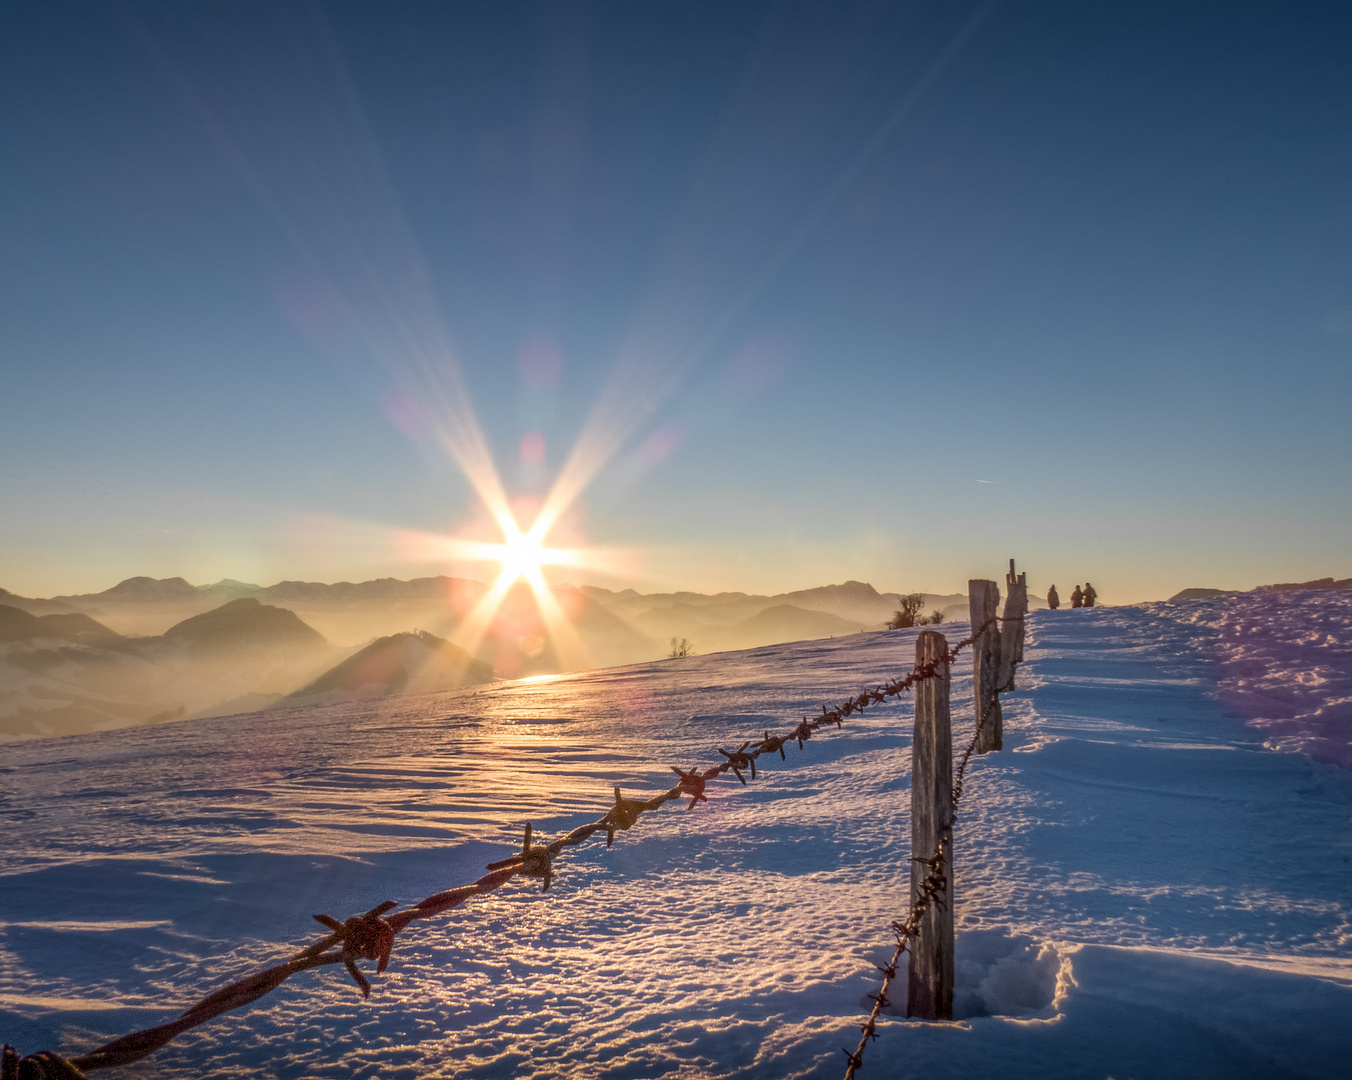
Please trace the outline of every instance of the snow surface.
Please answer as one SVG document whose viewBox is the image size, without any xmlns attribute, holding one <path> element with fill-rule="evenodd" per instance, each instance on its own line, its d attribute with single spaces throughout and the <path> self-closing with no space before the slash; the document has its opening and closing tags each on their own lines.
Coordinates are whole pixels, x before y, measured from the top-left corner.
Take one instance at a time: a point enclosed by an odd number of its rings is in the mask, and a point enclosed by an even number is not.
<svg viewBox="0 0 1352 1080">
<path fill-rule="evenodd" d="M 1209 635 L 1221 668 L 1215 675 L 1224 701 L 1265 734 L 1268 747 L 1305 752 L 1319 759 L 1352 767 L 1352 597 L 1343 590 L 1281 596 L 1280 601 L 1271 593 L 1245 593 L 1205 605 L 1150 605 L 1163 610 L 1183 608 L 1182 619 L 1204 631 L 1198 646 L 1206 649 Z"/>
<path fill-rule="evenodd" d="M 1329 762 L 1347 760 L 1352 597 L 1327 594 L 1034 613 L 1018 692 L 1006 697 L 1006 751 L 974 760 L 956 831 L 958 1021 L 936 1024 L 888 1017 L 865 1057 L 865 1077 L 1348 1077 L 1352 1047 L 1352 771 Z M 165 1021 L 220 983 L 283 957 L 316 935 L 315 911 L 343 918 L 388 897 L 405 902 L 472 879 L 518 844 L 526 818 L 546 837 L 596 816 L 618 782 L 629 796 L 670 786 L 669 764 L 689 766 L 912 666 L 914 632 L 881 632 L 446 693 L 130 729 L 4 746 L 0 778 L 0 1036 L 26 1053 L 46 1047 L 76 1054 L 133 1029 Z M 257 1004 L 191 1032 L 120 1075 L 131 1077 L 840 1076 L 891 939 L 886 927 L 906 907 L 910 703 L 879 708 L 766 764 L 750 787 L 720 781 L 696 812 L 670 805 L 619 837 L 568 852 L 549 893 L 519 883 L 404 933 L 367 1003 L 338 967 L 303 973 Z M 955 745 L 970 731 L 970 666 L 955 672 Z"/>
</svg>

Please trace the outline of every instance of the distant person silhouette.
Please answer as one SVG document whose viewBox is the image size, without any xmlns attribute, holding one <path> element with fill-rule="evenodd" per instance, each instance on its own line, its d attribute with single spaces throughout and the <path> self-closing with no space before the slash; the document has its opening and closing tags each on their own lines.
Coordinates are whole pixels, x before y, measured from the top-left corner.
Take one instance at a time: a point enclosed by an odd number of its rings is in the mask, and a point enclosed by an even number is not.
<svg viewBox="0 0 1352 1080">
<path fill-rule="evenodd" d="M 1054 583 L 1047 594 L 1047 601 L 1049 609 L 1054 610 L 1058 609 L 1060 605 L 1060 599 Z"/>
<path fill-rule="evenodd" d="M 1070 594 L 1071 608 L 1079 608 L 1083 606 L 1083 595 L 1078 583 Z"/>
<path fill-rule="evenodd" d="M 1087 608 L 1093 608 L 1097 595 L 1091 583 L 1086 582 L 1082 596 L 1083 606 Z"/>
</svg>

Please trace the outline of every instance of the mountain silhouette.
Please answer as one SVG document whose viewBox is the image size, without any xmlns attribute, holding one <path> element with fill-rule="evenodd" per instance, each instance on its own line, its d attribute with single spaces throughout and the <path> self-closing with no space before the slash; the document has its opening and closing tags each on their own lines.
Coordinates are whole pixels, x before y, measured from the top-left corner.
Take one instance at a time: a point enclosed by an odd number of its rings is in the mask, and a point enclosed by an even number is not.
<svg viewBox="0 0 1352 1080">
<path fill-rule="evenodd" d="M 1336 590 L 1352 588 L 1352 578 L 1336 580 L 1330 577 L 1297 583 L 1284 583 L 1258 586 L 1254 591 L 1259 592 L 1321 591 L 1326 590 Z"/>
<path fill-rule="evenodd" d="M 190 617 L 172 626 L 161 638 L 165 642 L 186 644 L 198 650 L 226 651 L 247 648 L 317 649 L 328 645 L 324 637 L 289 610 L 264 604 L 253 598 L 238 598 L 207 612 Z"/>
<path fill-rule="evenodd" d="M 474 659 L 456 645 L 425 631 L 384 636 L 340 663 L 303 688 L 287 696 L 294 699 L 337 693 L 382 696 L 400 693 L 433 691 L 492 681 L 494 676 L 490 666 Z"/>
<path fill-rule="evenodd" d="M 190 597 L 196 593 L 196 588 L 181 577 L 165 579 L 154 579 L 143 575 L 127 579 L 100 593 L 74 597 L 62 597 L 58 599 L 69 600 L 73 599 L 133 602 L 139 602 Z"/>
<path fill-rule="evenodd" d="M 1199 599 L 1208 599 L 1225 595 L 1230 595 L 1230 591 L 1221 589 L 1198 587 L 1184 589 L 1168 598 L 1169 602 Z"/>
<path fill-rule="evenodd" d="M 27 641 L 41 639 L 53 639 L 79 643 L 105 643 L 120 640 L 120 635 L 90 617 L 79 613 L 35 615 L 12 606 L 0 604 L 0 641 Z"/>
<path fill-rule="evenodd" d="M 0 587 L 0 604 L 16 608 L 38 616 L 47 613 L 70 613 L 77 610 L 76 606 L 55 600 L 27 598 L 22 596 Z"/>
<path fill-rule="evenodd" d="M 866 628 L 861 624 L 824 611 L 804 609 L 793 605 L 783 604 L 768 608 L 749 618 L 728 628 L 725 633 L 734 640 L 748 639 L 753 640 L 765 639 L 775 642 L 783 640 L 804 640 L 855 633 Z"/>
<path fill-rule="evenodd" d="M 476 599 L 489 588 L 480 582 L 443 576 L 406 580 L 383 578 L 356 583 L 348 582 L 327 583 L 287 580 L 258 590 L 257 595 L 266 600 L 299 601 L 441 600 L 456 590 L 470 589 Z"/>
</svg>

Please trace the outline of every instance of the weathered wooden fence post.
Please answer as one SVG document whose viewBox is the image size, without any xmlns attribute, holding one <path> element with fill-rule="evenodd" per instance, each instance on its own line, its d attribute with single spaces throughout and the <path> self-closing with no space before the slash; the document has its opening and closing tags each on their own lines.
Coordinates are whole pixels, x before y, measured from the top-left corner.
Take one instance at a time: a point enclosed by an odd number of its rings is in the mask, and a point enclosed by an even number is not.
<svg viewBox="0 0 1352 1080">
<path fill-rule="evenodd" d="M 1007 575 L 1007 595 L 1000 634 L 1000 659 L 996 687 L 998 693 L 1016 689 L 1014 684 L 1017 665 L 1022 660 L 1025 635 L 1024 621 L 1028 608 L 1026 578 L 1024 574 L 1015 572 L 1015 559 L 1010 559 L 1010 571 Z"/>
<path fill-rule="evenodd" d="M 972 648 L 976 723 L 979 729 L 976 752 L 981 754 L 1002 749 L 1003 724 L 998 695 L 1001 654 L 1001 632 L 995 620 L 999 601 L 999 590 L 995 582 L 987 580 L 969 580 L 969 616 L 972 633 L 978 636 Z"/>
<path fill-rule="evenodd" d="M 911 798 L 912 825 L 911 900 L 913 906 L 921 894 L 925 878 L 932 872 L 930 865 L 915 860 L 931 860 L 943 845 L 945 890 L 926 909 L 917 934 L 909 946 L 907 1015 L 927 1019 L 952 1019 L 954 977 L 954 917 L 952 865 L 952 750 L 949 703 L 950 673 L 947 661 L 936 665 L 936 677 L 916 682 Z M 916 642 L 916 669 L 932 664 L 947 655 L 947 641 L 939 631 L 921 631 Z"/>
</svg>

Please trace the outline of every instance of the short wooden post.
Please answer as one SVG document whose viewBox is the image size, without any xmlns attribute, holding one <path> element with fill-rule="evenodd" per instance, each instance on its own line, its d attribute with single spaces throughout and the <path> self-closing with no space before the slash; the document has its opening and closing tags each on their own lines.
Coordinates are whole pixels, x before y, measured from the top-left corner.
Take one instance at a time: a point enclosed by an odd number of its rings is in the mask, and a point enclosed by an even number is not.
<svg viewBox="0 0 1352 1080">
<path fill-rule="evenodd" d="M 1000 634 L 1001 645 L 999 671 L 997 678 L 997 692 L 1014 691 L 1017 665 L 1022 660 L 1025 635 L 1024 621 L 1028 608 L 1026 579 L 1024 573 L 1015 573 L 1015 560 L 1011 559 L 1009 572 L 1007 576 L 1007 595 Z"/>
<path fill-rule="evenodd" d="M 987 580 L 969 580 L 969 615 L 972 633 L 979 635 L 972 648 L 975 716 L 979 731 L 975 752 L 982 754 L 1001 749 L 1003 724 L 998 695 L 1001 648 L 1001 632 L 995 621 L 999 599 L 999 590 L 995 582 Z"/>
<path fill-rule="evenodd" d="M 931 867 L 916 859 L 932 860 L 943 841 L 945 890 L 928 906 L 921 921 L 918 935 L 909 946 L 907 1015 L 925 1019 L 952 1019 L 954 978 L 954 920 L 951 831 L 953 819 L 949 665 L 945 662 L 936 667 L 936 677 L 916 683 L 911 797 L 912 820 L 911 905 L 920 897 L 924 880 L 932 873 Z M 928 666 L 947 654 L 947 643 L 942 633 L 922 630 L 916 642 L 916 667 Z"/>
</svg>

